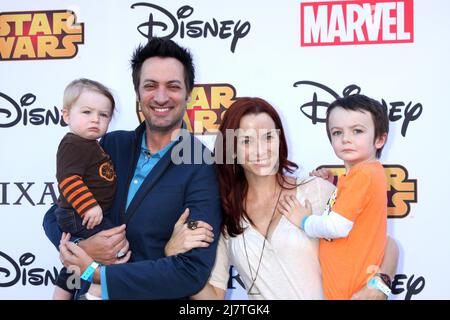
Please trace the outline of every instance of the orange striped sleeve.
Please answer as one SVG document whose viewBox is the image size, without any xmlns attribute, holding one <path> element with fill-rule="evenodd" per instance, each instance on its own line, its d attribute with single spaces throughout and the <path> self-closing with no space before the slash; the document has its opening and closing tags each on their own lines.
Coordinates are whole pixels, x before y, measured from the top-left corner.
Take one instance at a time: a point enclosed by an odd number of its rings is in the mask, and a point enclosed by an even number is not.
<svg viewBox="0 0 450 320">
<path fill-rule="evenodd" d="M 89 192 L 84 194 L 79 197 L 77 197 L 77 199 L 71 203 L 74 208 L 79 208 L 81 202 L 84 200 L 89 198 L 90 201 L 90 198 L 94 199 L 93 194 Z"/>
<path fill-rule="evenodd" d="M 98 205 L 96 199 L 95 201 L 94 197 L 79 207 L 77 211 L 78 211 L 81 216 L 83 216 L 86 212 L 87 211 L 92 208 Z"/>
<path fill-rule="evenodd" d="M 64 195 L 65 196 L 67 197 L 68 196 L 70 191 L 77 187 L 83 187 L 81 186 L 85 184 L 84 183 L 81 179 L 77 179 L 77 180 L 70 184 L 65 186 L 65 188 L 60 188 Z"/>
<path fill-rule="evenodd" d="M 59 185 L 62 194 L 70 205 L 74 208 L 79 215 L 82 216 L 86 213 L 86 211 L 98 204 L 93 195 L 83 181 L 80 176 L 76 175 L 72 175 L 64 179 Z"/>
<path fill-rule="evenodd" d="M 71 183 L 72 182 L 76 180 L 81 179 L 81 176 L 77 175 L 74 175 L 70 176 L 62 181 L 59 185 L 60 188 L 63 189 L 64 189 L 66 185 Z"/>
<path fill-rule="evenodd" d="M 75 197 L 81 193 L 88 190 L 87 186 L 80 186 L 82 187 L 78 188 L 71 193 L 66 197 L 69 202 L 72 202 L 74 198 Z"/>
</svg>

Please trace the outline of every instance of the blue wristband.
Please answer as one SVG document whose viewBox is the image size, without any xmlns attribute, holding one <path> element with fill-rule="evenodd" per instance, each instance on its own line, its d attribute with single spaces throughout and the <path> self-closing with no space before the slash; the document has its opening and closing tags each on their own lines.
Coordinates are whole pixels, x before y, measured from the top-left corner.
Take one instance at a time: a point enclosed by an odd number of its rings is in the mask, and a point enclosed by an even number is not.
<svg viewBox="0 0 450 320">
<path fill-rule="evenodd" d="M 301 221 L 300 228 L 303 230 L 305 230 L 305 225 L 306 221 L 309 217 L 310 216 L 305 216 Z"/>
<path fill-rule="evenodd" d="M 369 287 L 379 290 L 385 294 L 388 297 L 391 292 L 390 288 L 380 280 L 376 278 L 372 277 L 369 281 L 368 283 L 368 287 Z"/>
<path fill-rule="evenodd" d="M 81 276 L 81 279 L 92 283 L 93 281 L 93 276 L 95 272 L 95 271 L 100 265 L 98 262 L 94 261 L 93 261 L 84 272 Z"/>
</svg>

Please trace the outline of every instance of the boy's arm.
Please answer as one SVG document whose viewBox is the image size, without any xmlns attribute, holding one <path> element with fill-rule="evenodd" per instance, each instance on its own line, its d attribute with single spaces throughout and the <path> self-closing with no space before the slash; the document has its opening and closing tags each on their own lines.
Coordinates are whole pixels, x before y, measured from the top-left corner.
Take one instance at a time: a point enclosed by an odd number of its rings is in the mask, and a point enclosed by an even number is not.
<svg viewBox="0 0 450 320">
<path fill-rule="evenodd" d="M 319 237 L 329 239 L 333 239 L 347 237 L 353 226 L 354 222 L 361 213 L 364 207 L 368 197 L 371 193 L 371 182 L 372 178 L 370 172 L 361 170 L 351 173 L 347 176 L 345 184 L 338 186 L 339 192 L 334 203 L 330 205 L 330 213 L 325 212 L 320 216 L 313 216 L 302 218 L 301 227 L 310 237 Z"/>
<path fill-rule="evenodd" d="M 307 216 L 302 220 L 301 225 L 301 229 L 303 229 L 309 237 L 332 239 L 342 238 L 347 237 L 353 226 L 353 222 L 339 214 L 332 211 L 328 214 L 324 214 L 320 216 L 314 215 Z"/>
<path fill-rule="evenodd" d="M 88 210 L 99 205 L 83 179 L 85 177 L 86 169 L 89 165 L 94 155 L 99 152 L 97 143 L 88 143 L 78 140 L 82 138 L 71 135 L 64 138 L 58 148 L 56 162 L 56 176 L 58 183 L 58 187 L 64 199 L 82 217 Z"/>
<path fill-rule="evenodd" d="M 353 222 L 352 221 L 337 213 L 332 211 L 329 214 L 326 210 L 321 216 L 315 215 L 311 215 L 312 211 L 312 207 L 310 202 L 306 200 L 303 206 L 296 197 L 292 195 L 287 195 L 279 201 L 279 210 L 290 222 L 299 227 L 306 232 L 309 237 L 333 239 L 347 237 L 353 226 Z"/>
<path fill-rule="evenodd" d="M 66 200 L 76 211 L 82 218 L 89 209 L 98 206 L 98 203 L 90 190 L 79 175 L 70 175 L 58 183 L 59 188 L 62 194 Z"/>
</svg>

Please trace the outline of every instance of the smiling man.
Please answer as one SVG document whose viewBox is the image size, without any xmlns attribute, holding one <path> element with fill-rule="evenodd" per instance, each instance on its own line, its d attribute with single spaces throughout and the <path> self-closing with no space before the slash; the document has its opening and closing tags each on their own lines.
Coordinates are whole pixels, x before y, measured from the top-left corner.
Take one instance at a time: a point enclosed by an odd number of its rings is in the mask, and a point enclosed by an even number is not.
<svg viewBox="0 0 450 320">
<path fill-rule="evenodd" d="M 199 291 L 207 281 L 214 262 L 217 244 L 216 240 L 208 248 L 198 248 L 177 256 L 164 257 L 164 247 L 171 236 L 174 225 L 184 210 L 189 209 L 191 220 L 202 220 L 214 227 L 215 239 L 219 238 L 221 214 L 217 177 L 213 166 L 205 163 L 194 164 L 193 158 L 181 164 L 175 164 L 171 156 L 174 146 L 183 144 L 183 149 L 205 148 L 193 135 L 178 134 L 183 125 L 182 119 L 194 85 L 194 69 L 191 54 L 169 39 L 153 38 L 144 46 L 139 46 L 134 53 L 131 62 L 134 87 L 145 121 L 134 131 L 120 131 L 107 134 L 101 141 L 102 146 L 110 155 L 116 169 L 117 179 L 117 190 L 110 214 L 112 222 L 120 226 L 99 233 L 91 238 L 80 241 L 78 246 L 63 239 L 60 245 L 61 233 L 56 224 L 52 207 L 44 218 L 44 230 L 53 243 L 60 248 L 61 258 L 66 266 L 76 266 L 81 271 L 92 270 L 91 281 L 101 284 L 101 298 L 106 299 L 174 299 L 187 297 Z"/>
</svg>

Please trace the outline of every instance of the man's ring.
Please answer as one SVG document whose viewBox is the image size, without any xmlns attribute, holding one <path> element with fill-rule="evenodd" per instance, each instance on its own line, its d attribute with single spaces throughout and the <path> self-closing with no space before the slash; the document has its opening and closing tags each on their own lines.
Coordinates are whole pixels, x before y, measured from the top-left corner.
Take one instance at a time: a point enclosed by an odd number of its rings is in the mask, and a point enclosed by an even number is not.
<svg viewBox="0 0 450 320">
<path fill-rule="evenodd" d="M 191 230 L 193 230 L 197 229 L 198 225 L 198 221 L 192 220 L 187 223 L 187 227 Z"/>
<path fill-rule="evenodd" d="M 125 256 L 125 253 L 121 252 L 123 251 L 118 251 L 117 255 L 116 256 L 117 259 L 119 259 Z"/>
</svg>

